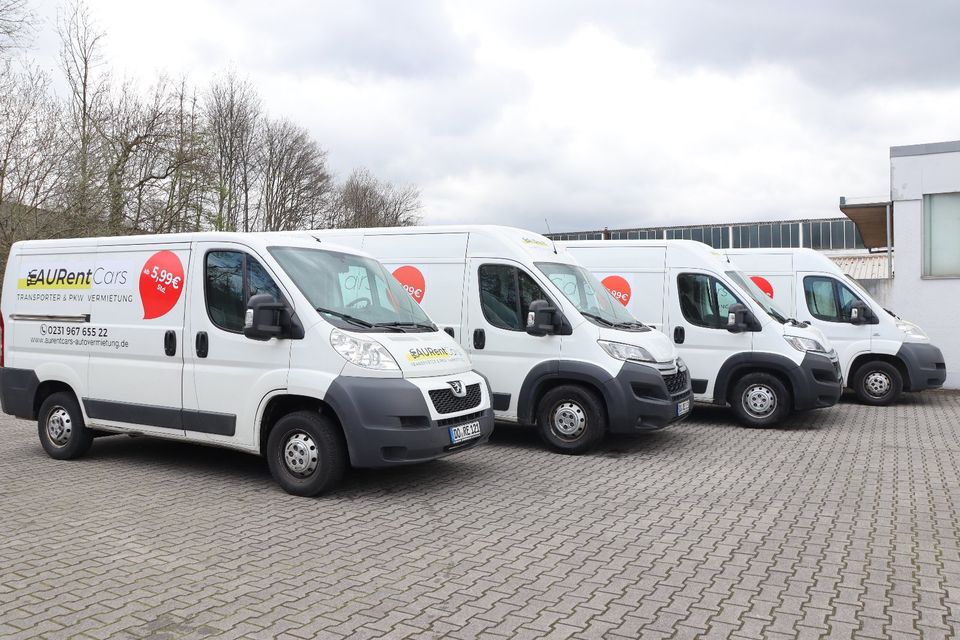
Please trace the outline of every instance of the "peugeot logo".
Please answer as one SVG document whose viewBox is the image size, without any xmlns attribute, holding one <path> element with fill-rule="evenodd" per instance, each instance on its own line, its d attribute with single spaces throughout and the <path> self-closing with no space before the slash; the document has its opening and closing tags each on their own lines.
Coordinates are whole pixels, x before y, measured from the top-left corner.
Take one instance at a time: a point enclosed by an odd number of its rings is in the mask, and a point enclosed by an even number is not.
<svg viewBox="0 0 960 640">
<path fill-rule="evenodd" d="M 461 381 L 455 381 L 448 381 L 454 396 L 460 398 L 465 397 L 466 392 Z"/>
</svg>

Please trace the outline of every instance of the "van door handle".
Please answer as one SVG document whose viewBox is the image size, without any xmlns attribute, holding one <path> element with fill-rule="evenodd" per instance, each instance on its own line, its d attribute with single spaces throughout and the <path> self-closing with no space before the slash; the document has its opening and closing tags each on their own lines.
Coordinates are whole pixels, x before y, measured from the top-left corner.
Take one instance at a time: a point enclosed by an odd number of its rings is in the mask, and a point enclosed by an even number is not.
<svg viewBox="0 0 960 640">
<path fill-rule="evenodd" d="M 164 335 L 164 351 L 167 356 L 172 356 L 176 355 L 177 345 L 176 333 L 172 330 L 167 330 Z"/>
<path fill-rule="evenodd" d="M 682 344 L 685 339 L 685 331 L 684 327 L 679 326 L 674 328 L 674 342 L 677 344 Z"/>
<path fill-rule="evenodd" d="M 480 350 L 484 349 L 485 345 L 485 332 L 483 328 L 479 328 L 474 330 L 473 335 L 473 345 L 475 349 Z"/>
<path fill-rule="evenodd" d="M 198 358 L 206 358 L 208 354 L 208 336 L 205 331 L 201 331 L 196 334 L 196 341 L 195 345 L 196 349 L 196 354 Z"/>
</svg>

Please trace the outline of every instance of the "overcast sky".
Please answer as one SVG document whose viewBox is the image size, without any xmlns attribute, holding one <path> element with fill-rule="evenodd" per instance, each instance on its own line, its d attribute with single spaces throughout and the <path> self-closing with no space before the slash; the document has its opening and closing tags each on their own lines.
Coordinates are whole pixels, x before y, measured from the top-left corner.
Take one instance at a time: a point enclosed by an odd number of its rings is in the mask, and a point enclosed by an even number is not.
<svg viewBox="0 0 960 640">
<path fill-rule="evenodd" d="M 257 85 L 272 116 L 286 116 L 308 127 L 328 151 L 332 169 L 342 176 L 359 164 L 392 181 L 421 187 L 427 223 L 502 222 L 544 232 L 546 217 L 553 231 L 839 215 L 839 196 L 883 195 L 889 191 L 889 146 L 960 139 L 960 2 L 818 1 L 560 1 L 556 0 L 400 1 L 165 0 L 161 2 L 91 0 L 88 5 L 106 35 L 105 60 L 116 74 L 150 81 L 160 70 L 205 86 L 211 75 L 231 67 Z M 33 53 L 45 66 L 54 66 L 58 43 L 49 23 L 37 35 Z M 35 13 L 53 23 L 59 2 L 35 0 Z"/>
</svg>

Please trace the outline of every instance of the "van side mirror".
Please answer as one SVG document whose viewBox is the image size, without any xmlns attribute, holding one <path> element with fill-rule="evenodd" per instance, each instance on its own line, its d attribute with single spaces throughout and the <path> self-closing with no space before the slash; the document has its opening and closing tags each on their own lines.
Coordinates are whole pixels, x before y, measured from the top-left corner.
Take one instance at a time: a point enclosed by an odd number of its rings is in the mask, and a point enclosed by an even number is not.
<svg viewBox="0 0 960 640">
<path fill-rule="evenodd" d="M 288 312 L 285 304 L 276 301 L 271 294 L 259 294 L 251 297 L 248 302 L 245 317 L 243 332 L 244 336 L 254 340 L 265 341 L 275 337 L 279 338 L 283 336 L 283 315 Z"/>
<path fill-rule="evenodd" d="M 753 313 L 743 304 L 738 303 L 732 305 L 728 308 L 728 312 L 726 329 L 732 333 L 739 333 L 759 330 L 759 323 Z"/>
<path fill-rule="evenodd" d="M 558 309 L 551 306 L 546 300 L 536 300 L 530 303 L 526 324 L 526 331 L 529 335 L 538 336 L 544 336 L 556 333 L 561 324 L 561 319 L 557 316 L 562 316 Z"/>
<path fill-rule="evenodd" d="M 852 303 L 850 311 L 850 323 L 855 325 L 872 324 L 878 324 L 879 320 L 872 308 L 863 301 L 858 300 Z"/>
</svg>

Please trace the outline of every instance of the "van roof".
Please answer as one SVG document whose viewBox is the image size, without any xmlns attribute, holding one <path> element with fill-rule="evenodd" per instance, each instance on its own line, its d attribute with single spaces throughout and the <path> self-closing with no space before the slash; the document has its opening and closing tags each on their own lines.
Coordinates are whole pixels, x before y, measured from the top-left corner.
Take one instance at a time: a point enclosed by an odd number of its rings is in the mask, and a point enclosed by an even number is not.
<svg viewBox="0 0 960 640">
<path fill-rule="evenodd" d="M 563 241 L 562 244 L 571 248 L 604 248 L 608 247 L 631 248 L 658 248 L 669 249 L 672 256 L 687 256 L 693 259 L 707 263 L 728 263 L 724 250 L 716 249 L 704 243 L 691 240 L 678 240 L 654 239 L 652 240 L 599 240 Z"/>
<path fill-rule="evenodd" d="M 288 246 L 319 247 L 318 240 L 305 237 L 302 232 L 291 231 L 279 232 L 225 232 L 211 231 L 168 234 L 144 234 L 138 235 L 32 240 L 17 241 L 11 248 L 11 253 L 18 251 L 107 247 L 133 245 L 151 245 L 180 244 L 203 241 L 212 242 L 230 242 L 257 248 L 264 248 L 281 244 Z M 323 248 L 349 254 L 369 255 L 365 252 L 354 248 L 333 243 L 323 243 Z"/>
</svg>

